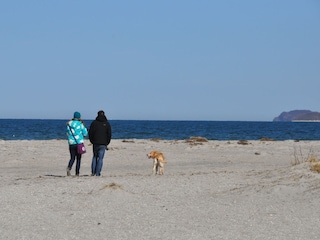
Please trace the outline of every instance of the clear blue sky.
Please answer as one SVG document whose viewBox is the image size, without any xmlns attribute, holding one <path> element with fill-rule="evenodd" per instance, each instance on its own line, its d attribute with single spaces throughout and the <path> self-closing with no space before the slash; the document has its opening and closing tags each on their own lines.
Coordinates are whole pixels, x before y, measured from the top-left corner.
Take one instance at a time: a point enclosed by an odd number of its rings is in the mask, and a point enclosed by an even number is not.
<svg viewBox="0 0 320 240">
<path fill-rule="evenodd" d="M 224 120 L 271 121 L 283 111 L 302 109 L 320 111 L 320 0 L 158 0 L 121 0 L 72 0 L 16 0 L 0 2 L 0 77 L 1 81 L 0 96 L 1 105 L 0 118 L 70 119 L 75 111 L 80 111 L 84 119 L 94 119 L 98 110 L 104 109 L 109 119 L 158 120 Z"/>
</svg>

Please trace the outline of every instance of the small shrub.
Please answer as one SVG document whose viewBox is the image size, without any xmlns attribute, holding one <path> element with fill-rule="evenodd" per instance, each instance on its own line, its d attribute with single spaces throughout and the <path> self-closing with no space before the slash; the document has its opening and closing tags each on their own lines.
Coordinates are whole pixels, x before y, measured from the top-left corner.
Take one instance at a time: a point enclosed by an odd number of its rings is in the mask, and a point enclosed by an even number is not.
<svg viewBox="0 0 320 240">
<path fill-rule="evenodd" d="M 128 140 L 124 139 L 123 141 L 122 139 L 122 142 L 127 143 L 134 143 L 134 141 L 132 140 Z"/>
<path fill-rule="evenodd" d="M 198 136 L 191 136 L 190 139 L 190 141 L 199 142 L 208 142 L 208 139 L 204 137 Z"/>
<path fill-rule="evenodd" d="M 316 158 L 318 157 L 315 157 L 313 154 L 308 160 L 308 162 L 313 163 L 317 163 L 320 161 Z"/>
<path fill-rule="evenodd" d="M 207 141 L 209 140 L 203 137 L 199 137 L 201 136 L 195 137 L 191 136 L 189 139 L 185 140 L 185 142 L 192 146 L 193 145 L 202 145 L 204 141 L 205 142 L 209 142 Z"/>
<path fill-rule="evenodd" d="M 238 144 L 243 145 L 247 145 L 250 143 L 246 140 L 240 140 L 236 143 Z"/>
<path fill-rule="evenodd" d="M 274 139 L 270 138 L 261 138 L 258 140 L 263 141 L 274 141 Z"/>
<path fill-rule="evenodd" d="M 150 141 L 158 142 L 162 140 L 161 138 L 151 138 Z"/>
<path fill-rule="evenodd" d="M 315 172 L 320 173 L 320 163 L 314 163 L 316 164 L 312 164 L 310 170 Z"/>
</svg>

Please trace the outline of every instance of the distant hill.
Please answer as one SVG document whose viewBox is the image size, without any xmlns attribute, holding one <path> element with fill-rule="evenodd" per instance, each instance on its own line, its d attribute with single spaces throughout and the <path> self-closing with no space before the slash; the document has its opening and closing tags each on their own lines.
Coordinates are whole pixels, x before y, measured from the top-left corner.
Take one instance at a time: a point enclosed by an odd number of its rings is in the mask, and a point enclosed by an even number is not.
<svg viewBox="0 0 320 240">
<path fill-rule="evenodd" d="M 298 121 L 320 121 L 320 114 L 319 112 L 315 112 L 308 110 L 295 110 L 287 112 L 282 112 L 279 116 L 274 118 L 273 121 L 275 122 L 279 122 Z"/>
</svg>

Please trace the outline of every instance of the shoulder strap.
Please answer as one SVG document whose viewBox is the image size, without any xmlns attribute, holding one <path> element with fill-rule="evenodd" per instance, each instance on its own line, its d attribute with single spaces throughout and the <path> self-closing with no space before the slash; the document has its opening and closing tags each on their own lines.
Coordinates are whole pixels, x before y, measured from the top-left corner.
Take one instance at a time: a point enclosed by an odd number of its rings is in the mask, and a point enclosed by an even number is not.
<svg viewBox="0 0 320 240">
<path fill-rule="evenodd" d="M 75 140 L 76 143 L 78 144 L 78 143 L 72 131 L 72 129 L 70 125 L 68 123 L 68 126 L 72 135 Z"/>
</svg>

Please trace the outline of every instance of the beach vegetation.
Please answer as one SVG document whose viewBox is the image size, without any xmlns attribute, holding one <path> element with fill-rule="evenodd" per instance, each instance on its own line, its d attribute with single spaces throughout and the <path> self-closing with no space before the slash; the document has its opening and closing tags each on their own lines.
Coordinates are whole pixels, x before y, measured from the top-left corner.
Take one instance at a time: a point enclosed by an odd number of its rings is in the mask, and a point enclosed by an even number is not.
<svg viewBox="0 0 320 240">
<path fill-rule="evenodd" d="M 304 163 L 309 163 L 310 165 L 310 170 L 314 172 L 320 173 L 320 163 L 319 158 L 315 156 L 312 149 L 308 149 L 310 150 L 306 153 L 308 154 L 303 154 L 303 153 L 300 147 L 299 150 L 294 149 L 294 160 L 292 163 L 293 166 L 296 165 Z"/>
<path fill-rule="evenodd" d="M 204 137 L 198 136 L 192 136 L 188 139 L 184 141 L 187 143 L 190 143 L 188 144 L 192 146 L 195 145 L 201 145 L 205 142 L 208 142 L 208 139 Z"/>
<path fill-rule="evenodd" d="M 149 141 L 159 142 L 164 139 L 158 138 L 152 138 L 148 140 L 151 140 Z"/>
<path fill-rule="evenodd" d="M 313 150 L 314 149 L 310 148 L 307 153 L 304 153 L 300 147 L 299 149 L 295 148 L 294 149 L 293 157 L 294 157 L 293 161 L 291 162 L 292 166 L 298 165 L 302 163 L 309 162 L 310 162 L 310 159 L 314 159 L 315 158 L 314 155 Z"/>
<path fill-rule="evenodd" d="M 249 141 L 247 140 L 240 140 L 236 143 L 242 145 L 248 145 L 249 143 Z"/>
<path fill-rule="evenodd" d="M 318 158 L 314 156 L 311 156 L 309 160 L 308 161 L 311 165 L 310 170 L 314 172 L 320 173 L 320 162 Z"/>
<path fill-rule="evenodd" d="M 117 184 L 113 182 L 109 184 L 105 184 L 100 190 L 106 189 L 107 188 L 111 189 L 116 190 L 118 189 L 123 190 L 123 189 L 122 185 Z"/>
<path fill-rule="evenodd" d="M 314 172 L 320 173 L 320 163 L 318 162 L 313 164 L 312 163 L 310 170 Z"/>
<path fill-rule="evenodd" d="M 134 141 L 132 140 L 128 140 L 124 139 L 123 141 L 122 139 L 122 142 L 127 143 L 134 143 Z"/>
</svg>

